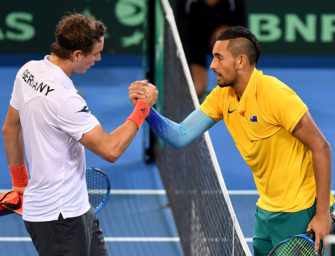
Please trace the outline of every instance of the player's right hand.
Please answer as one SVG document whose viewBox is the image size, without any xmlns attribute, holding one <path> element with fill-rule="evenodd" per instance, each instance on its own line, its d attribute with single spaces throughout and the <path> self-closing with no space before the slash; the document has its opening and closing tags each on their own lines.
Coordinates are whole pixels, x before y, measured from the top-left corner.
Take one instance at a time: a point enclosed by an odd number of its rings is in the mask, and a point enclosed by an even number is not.
<svg viewBox="0 0 335 256">
<path fill-rule="evenodd" d="M 158 96 L 158 91 L 154 85 L 150 83 L 149 82 L 146 88 L 146 96 L 144 100 L 145 100 L 147 104 L 151 107 L 156 103 Z"/>
<path fill-rule="evenodd" d="M 144 80 L 140 81 L 136 81 L 131 84 L 128 89 L 129 98 L 133 105 L 135 106 L 137 100 L 139 99 L 143 99 L 143 101 L 146 97 L 146 92 L 147 94 L 146 86 L 147 88 L 148 84 L 147 80 Z"/>
</svg>

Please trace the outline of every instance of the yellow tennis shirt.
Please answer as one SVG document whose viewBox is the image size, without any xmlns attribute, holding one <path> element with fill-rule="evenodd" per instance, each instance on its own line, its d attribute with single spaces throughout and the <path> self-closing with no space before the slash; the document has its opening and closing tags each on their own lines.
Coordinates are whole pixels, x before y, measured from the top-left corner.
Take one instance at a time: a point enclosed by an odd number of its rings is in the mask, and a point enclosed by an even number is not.
<svg viewBox="0 0 335 256">
<path fill-rule="evenodd" d="M 309 109 L 292 89 L 274 77 L 263 75 L 262 71 L 254 70 L 240 101 L 231 87 L 220 88 L 216 87 L 207 97 L 200 108 L 205 114 L 217 121 L 223 119 L 233 139 L 243 158 L 252 170 L 256 186 L 260 196 L 257 205 L 264 210 L 272 212 L 296 212 L 311 207 L 315 201 L 316 191 L 311 151 L 291 134 L 298 122 Z M 332 194 L 330 204 L 334 202 Z"/>
</svg>

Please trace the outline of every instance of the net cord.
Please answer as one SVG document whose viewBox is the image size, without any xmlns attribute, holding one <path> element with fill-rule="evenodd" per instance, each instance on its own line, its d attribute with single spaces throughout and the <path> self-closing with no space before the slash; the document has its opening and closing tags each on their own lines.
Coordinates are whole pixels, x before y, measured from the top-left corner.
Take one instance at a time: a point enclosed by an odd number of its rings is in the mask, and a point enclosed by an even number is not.
<svg viewBox="0 0 335 256">
<path fill-rule="evenodd" d="M 184 73 L 185 73 L 187 82 L 191 95 L 193 103 L 195 108 L 199 107 L 199 103 L 194 86 L 193 82 L 183 49 L 181 41 L 179 35 L 174 16 L 173 11 L 168 1 L 169 0 L 160 0 L 165 17 L 171 28 L 172 34 L 177 47 L 177 55 L 180 59 Z M 233 229 L 235 229 L 242 246 L 247 256 L 251 256 L 252 255 L 247 244 L 239 224 L 231 202 L 229 196 L 228 191 L 225 184 L 216 156 L 210 137 L 208 132 L 204 132 L 204 137 L 210 153 L 211 159 L 213 163 L 219 182 L 220 186 L 226 202 L 233 221 Z M 233 244 L 233 249 L 235 245 Z M 233 243 L 234 243 L 234 238 L 233 239 Z M 233 253 L 234 256 L 234 250 Z"/>
</svg>

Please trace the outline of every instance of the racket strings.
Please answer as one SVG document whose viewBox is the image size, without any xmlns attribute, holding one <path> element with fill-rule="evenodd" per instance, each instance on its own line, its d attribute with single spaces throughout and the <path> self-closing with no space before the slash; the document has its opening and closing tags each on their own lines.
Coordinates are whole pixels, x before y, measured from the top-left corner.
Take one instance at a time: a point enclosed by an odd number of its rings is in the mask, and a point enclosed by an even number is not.
<svg viewBox="0 0 335 256">
<path fill-rule="evenodd" d="M 96 209 L 103 203 L 105 199 L 108 192 L 108 188 L 109 184 L 104 176 L 104 174 L 96 171 L 91 171 L 86 173 L 87 185 L 89 200 L 90 203 L 93 208 Z"/>
<path fill-rule="evenodd" d="M 290 240 L 278 246 L 277 248 L 272 255 L 279 256 L 291 255 L 294 256 L 304 256 L 315 255 L 314 246 L 309 242 L 305 239 L 300 237 L 296 237 L 296 238 Z"/>
</svg>

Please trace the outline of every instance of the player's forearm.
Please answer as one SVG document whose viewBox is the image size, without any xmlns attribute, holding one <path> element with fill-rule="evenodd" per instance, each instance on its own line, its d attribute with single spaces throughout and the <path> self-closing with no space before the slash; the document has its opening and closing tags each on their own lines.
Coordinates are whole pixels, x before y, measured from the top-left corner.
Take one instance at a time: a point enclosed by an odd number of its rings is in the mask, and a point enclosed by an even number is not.
<svg viewBox="0 0 335 256">
<path fill-rule="evenodd" d="M 9 166 L 16 167 L 22 165 L 24 162 L 24 146 L 22 133 L 21 126 L 15 125 L 16 126 L 5 124 L 2 129 L 6 154 Z"/>
<path fill-rule="evenodd" d="M 137 132 L 140 128 L 143 122 L 147 116 L 150 110 L 150 106 L 146 102 L 142 100 L 138 100 L 135 105 L 135 107 L 132 113 L 122 125 L 108 135 L 108 141 L 109 139 L 108 148 L 111 156 L 110 160 L 113 162 L 117 160 L 130 144 L 134 138 Z"/>
<path fill-rule="evenodd" d="M 126 149 L 134 138 L 136 134 L 142 123 L 147 116 L 150 110 L 149 106 L 146 102 L 138 100 L 132 113 L 122 125 L 109 134 L 105 132 L 100 124 L 90 131 L 84 134 L 83 135 L 80 141 L 84 146 L 104 159 L 110 162 L 115 162 L 121 155 Z"/>
<path fill-rule="evenodd" d="M 313 153 L 313 161 L 314 173 L 316 184 L 317 199 L 317 203 L 316 214 L 324 214 L 329 213 L 331 184 L 331 151 L 330 146 L 325 140 L 321 148 L 317 151 Z"/>
<path fill-rule="evenodd" d="M 160 115 L 156 110 L 152 109 L 146 119 L 150 127 L 158 137 L 159 137 L 172 147 L 176 148 L 180 148 L 186 145 L 198 137 L 206 131 L 217 122 L 206 115 L 199 109 L 197 109 L 190 114 L 184 121 L 179 124 L 172 121 Z"/>
<path fill-rule="evenodd" d="M 325 215 L 328 213 L 329 217 L 330 190 L 331 174 L 331 150 L 329 144 L 316 125 L 313 120 L 309 112 L 306 112 L 300 120 L 294 129 L 292 133 L 295 137 L 299 139 L 305 146 L 311 150 L 313 163 L 314 175 L 316 184 L 317 202 L 317 215 Z"/>
<path fill-rule="evenodd" d="M 108 147 L 111 157 L 112 162 L 116 161 L 128 147 L 130 145 L 137 133 L 137 127 L 132 121 L 128 120 L 127 121 L 115 130 L 108 135 Z"/>
<path fill-rule="evenodd" d="M 137 125 L 133 122 L 127 119 L 122 125 L 109 134 L 105 132 L 100 124 L 93 129 L 87 133 L 85 133 L 80 141 L 82 145 L 83 145 L 88 149 L 107 161 L 111 162 L 115 162 L 121 155 L 129 145 L 135 136 L 137 132 Z"/>
</svg>

